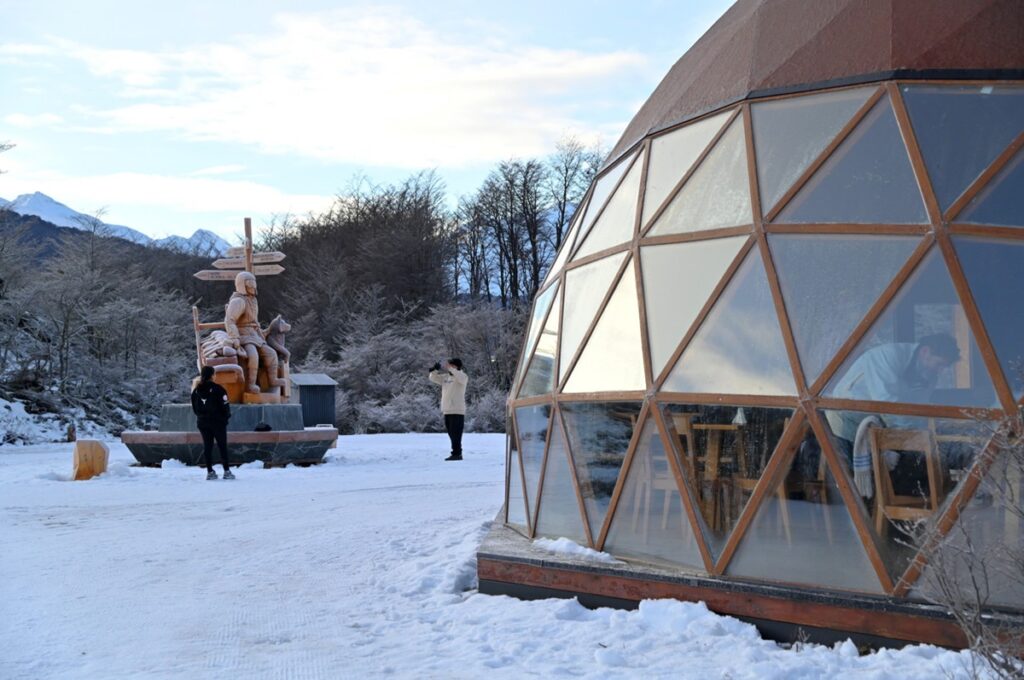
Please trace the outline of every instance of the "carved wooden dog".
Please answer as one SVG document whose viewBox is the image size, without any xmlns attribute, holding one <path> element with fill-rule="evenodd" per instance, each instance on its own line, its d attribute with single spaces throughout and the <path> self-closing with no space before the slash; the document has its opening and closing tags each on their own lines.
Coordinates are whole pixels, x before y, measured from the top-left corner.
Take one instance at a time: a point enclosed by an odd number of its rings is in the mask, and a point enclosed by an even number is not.
<svg viewBox="0 0 1024 680">
<path fill-rule="evenodd" d="M 267 342 L 277 353 L 280 361 L 284 362 L 288 362 L 290 357 L 290 353 L 284 346 L 284 335 L 291 330 L 291 325 L 284 320 L 280 314 L 272 320 L 267 328 L 264 332 L 264 336 Z"/>
</svg>

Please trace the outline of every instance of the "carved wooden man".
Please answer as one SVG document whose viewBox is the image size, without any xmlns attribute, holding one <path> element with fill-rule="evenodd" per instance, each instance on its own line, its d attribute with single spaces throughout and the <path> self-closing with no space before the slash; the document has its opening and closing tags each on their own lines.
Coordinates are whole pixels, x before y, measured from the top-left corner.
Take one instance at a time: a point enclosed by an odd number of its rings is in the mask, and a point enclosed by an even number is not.
<svg viewBox="0 0 1024 680">
<path fill-rule="evenodd" d="M 260 389 L 257 382 L 260 363 L 265 368 L 270 387 L 283 386 L 285 381 L 278 377 L 278 357 L 276 351 L 267 344 L 258 322 L 257 284 L 255 275 L 248 272 L 240 272 L 235 279 L 236 291 L 231 297 L 226 307 L 225 328 L 232 344 L 239 352 L 239 359 L 245 359 L 246 392 L 260 394 Z"/>
</svg>

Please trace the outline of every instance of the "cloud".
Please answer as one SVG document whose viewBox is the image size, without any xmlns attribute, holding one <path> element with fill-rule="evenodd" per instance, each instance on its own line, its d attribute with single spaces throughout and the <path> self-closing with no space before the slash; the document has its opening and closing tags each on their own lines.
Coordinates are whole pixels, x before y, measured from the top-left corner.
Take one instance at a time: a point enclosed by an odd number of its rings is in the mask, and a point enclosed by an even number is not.
<svg viewBox="0 0 1024 680">
<path fill-rule="evenodd" d="M 50 113 L 33 114 L 14 113 L 4 116 L 3 121 L 9 125 L 17 127 L 27 128 L 31 128 L 54 125 L 63 122 L 63 118 L 58 115 Z"/>
<path fill-rule="evenodd" d="M 229 164 L 225 165 L 221 165 L 204 168 L 189 173 L 193 176 L 220 175 L 237 173 L 245 170 L 246 166 L 238 164 Z"/>
<path fill-rule="evenodd" d="M 268 219 L 274 215 L 319 212 L 329 207 L 334 200 L 333 196 L 288 193 L 269 185 L 257 182 L 206 177 L 183 177 L 141 173 L 123 172 L 86 176 L 70 175 L 48 171 L 33 171 L 13 163 L 10 174 L 4 175 L 4 198 L 12 199 L 18 194 L 41 191 L 81 212 L 91 213 L 100 208 L 109 209 L 104 218 L 107 222 L 127 224 L 152 236 L 160 236 L 169 233 L 191 233 L 198 222 L 223 234 L 230 233 L 233 224 L 243 216 L 254 216 L 258 221 Z M 142 222 L 126 215 L 142 216 Z M 209 219 L 215 219 L 218 224 L 207 224 Z"/>
<path fill-rule="evenodd" d="M 545 154 L 566 131 L 589 137 L 610 122 L 619 123 L 633 113 L 624 109 L 600 114 L 615 121 L 593 122 L 593 88 L 613 94 L 615 81 L 636 75 L 644 65 L 643 57 L 627 50 L 596 53 L 513 44 L 476 34 L 470 36 L 441 33 L 407 14 L 385 9 L 361 9 L 275 17 L 275 31 L 269 36 L 242 36 L 229 42 L 162 52 L 103 49 L 60 40 L 60 53 L 83 63 L 94 76 L 114 82 L 123 105 L 88 109 L 97 130 L 175 133 L 187 139 L 239 143 L 273 154 L 288 154 L 364 166 L 431 167 L 466 167 L 506 157 Z"/>
</svg>

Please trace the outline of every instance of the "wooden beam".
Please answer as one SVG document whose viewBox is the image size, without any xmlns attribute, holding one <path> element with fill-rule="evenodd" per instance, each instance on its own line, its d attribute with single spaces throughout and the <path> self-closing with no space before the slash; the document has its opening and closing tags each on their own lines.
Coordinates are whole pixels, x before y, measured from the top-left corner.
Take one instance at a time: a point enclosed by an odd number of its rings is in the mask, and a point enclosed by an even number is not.
<svg viewBox="0 0 1024 680">
<path fill-rule="evenodd" d="M 253 274 L 253 252 L 252 231 L 251 218 L 245 216 L 244 221 L 245 243 L 245 252 L 244 256 L 246 263 L 245 270 Z"/>
<path fill-rule="evenodd" d="M 641 434 L 650 410 L 650 402 L 645 402 L 638 415 L 630 441 L 614 489 L 598 541 L 598 550 L 603 550 L 604 545 L 622 493 L 624 488 L 627 476 L 638 446 Z"/>
<path fill-rule="evenodd" d="M 1014 158 L 1019 150 L 1024 147 L 1024 131 L 1022 131 L 1008 146 L 965 190 L 950 206 L 943 217 L 946 222 L 953 221 L 1005 166 Z M 1017 229 L 1018 233 L 1023 230 Z"/>
<path fill-rule="evenodd" d="M 806 418 L 803 411 L 797 409 L 790 421 L 789 426 L 781 435 L 766 466 L 762 472 L 746 505 L 743 509 L 737 522 L 730 533 L 712 572 L 717 575 L 724 574 L 739 544 L 743 539 L 764 499 L 777 483 L 784 483 L 784 476 L 788 473 L 790 464 L 795 456 L 798 442 L 806 427 Z"/>
<path fill-rule="evenodd" d="M 673 475 L 680 493 L 681 502 L 684 508 L 703 562 L 707 572 L 712 574 L 714 567 L 714 560 L 707 545 L 700 520 L 696 508 L 697 503 L 692 494 L 691 484 L 696 484 L 695 480 L 690 480 L 686 471 L 679 463 L 684 454 L 679 448 L 679 436 L 672 421 L 666 421 L 661 406 L 654 401 L 651 407 Z"/>
<path fill-rule="evenodd" d="M 671 599 L 705 603 L 709 609 L 719 614 L 785 622 L 793 625 L 829 629 L 957 648 L 967 647 L 967 641 L 956 623 L 949 618 L 926 614 L 918 616 L 900 611 L 888 611 L 874 604 L 863 606 L 808 599 L 799 587 L 793 589 L 789 598 L 785 589 L 774 584 L 770 596 L 724 581 L 709 579 L 683 578 L 672 580 L 614 571 L 577 570 L 571 566 L 539 565 L 481 555 L 478 559 L 478 577 L 482 582 L 505 583 L 608 597 L 633 602 L 649 599 Z"/>
<path fill-rule="evenodd" d="M 668 193 L 646 224 L 641 226 L 641 235 L 648 233 L 675 198 L 678 193 L 690 178 L 698 169 L 740 113 L 740 108 L 736 107 L 724 122 L 722 126 L 710 140 L 704 149 L 676 184 Z"/>
<path fill-rule="evenodd" d="M 756 243 L 756 237 L 751 237 L 738 251 L 722 276 L 706 302 L 693 321 L 660 373 L 655 379 L 654 387 L 660 390 L 668 376 L 692 339 L 732 280 L 736 272 L 742 264 L 751 249 Z"/>
<path fill-rule="evenodd" d="M 764 215 L 764 222 L 773 222 L 785 207 L 852 132 L 860 122 L 870 111 L 882 96 L 884 92 L 883 87 L 878 87 L 822 151 L 814 162 L 809 165 L 793 184 Z"/>
<path fill-rule="evenodd" d="M 577 499 L 578 507 L 582 520 L 584 531 L 589 545 L 592 549 L 596 549 L 596 541 L 594 537 L 579 483 L 577 469 L 571 443 L 564 422 L 564 418 L 559 407 L 556 403 L 555 410 L 558 425 L 563 438 L 563 442 L 565 446 L 566 454 L 568 458 L 574 491 Z"/>
<path fill-rule="evenodd" d="M 849 337 L 822 371 L 809 390 L 811 394 L 817 395 L 826 387 L 833 376 L 875 322 L 882 314 L 927 254 L 934 240 L 932 235 L 928 233 L 917 247 L 865 315 L 851 332 Z"/>
<path fill-rule="evenodd" d="M 840 491 L 840 495 L 853 522 L 855 529 L 882 588 L 887 593 L 892 593 L 894 584 L 882 557 L 879 540 L 871 527 L 871 523 L 859 495 L 849 477 L 833 446 L 829 430 L 823 422 L 819 413 L 805 403 L 806 410 L 805 414 L 823 455 Z"/>
</svg>

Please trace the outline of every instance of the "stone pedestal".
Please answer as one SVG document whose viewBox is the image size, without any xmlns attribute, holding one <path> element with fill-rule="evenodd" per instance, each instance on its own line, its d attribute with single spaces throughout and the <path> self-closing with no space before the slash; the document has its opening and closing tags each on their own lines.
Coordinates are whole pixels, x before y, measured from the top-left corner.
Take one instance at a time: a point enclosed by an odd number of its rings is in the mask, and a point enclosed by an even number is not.
<svg viewBox="0 0 1024 680">
<path fill-rule="evenodd" d="M 304 428 L 301 404 L 232 404 L 228 431 L 229 462 L 233 465 L 261 461 L 268 467 L 292 464 L 305 465 L 322 463 L 325 452 L 337 442 L 338 430 L 331 428 Z M 122 440 L 140 463 L 147 466 L 159 466 L 164 460 L 175 459 L 190 465 L 203 465 L 202 454 L 204 448 L 190 404 L 165 404 L 161 410 L 159 431 L 129 431 L 122 434 Z M 269 431 L 257 432 L 254 427 L 262 423 L 272 427 Z M 214 460 L 219 462 L 219 453 L 214 449 Z"/>
</svg>

